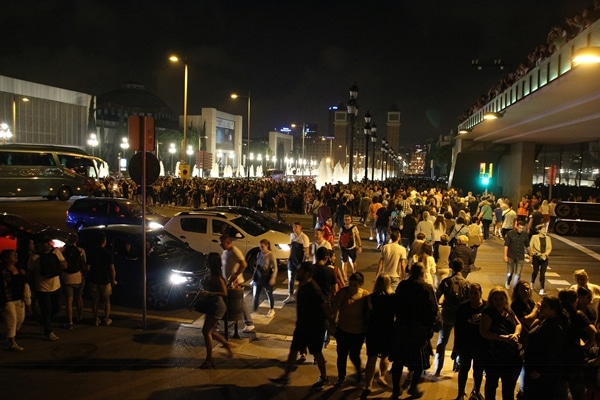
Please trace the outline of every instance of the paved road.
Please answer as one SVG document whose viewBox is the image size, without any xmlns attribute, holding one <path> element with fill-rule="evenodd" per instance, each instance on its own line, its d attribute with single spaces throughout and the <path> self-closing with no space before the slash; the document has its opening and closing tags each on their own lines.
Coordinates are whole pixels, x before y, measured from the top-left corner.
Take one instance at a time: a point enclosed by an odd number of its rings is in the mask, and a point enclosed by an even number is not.
<svg viewBox="0 0 600 400">
<path fill-rule="evenodd" d="M 200 329 L 203 321 L 194 314 L 183 310 L 176 313 L 150 313 L 146 329 L 140 329 L 141 321 L 139 311 L 120 307 L 114 314 L 114 324 L 108 328 L 91 326 L 91 314 L 86 310 L 87 321 L 70 331 L 57 329 L 60 341 L 52 343 L 42 340 L 38 324 L 31 319 L 27 320 L 20 334 L 20 343 L 25 349 L 24 353 L 0 352 L 0 373 L 2 377 L 2 398 L 27 399 L 31 398 L 138 399 L 194 399 L 198 398 L 223 399 L 359 399 L 360 390 L 351 385 L 337 389 L 330 388 L 320 393 L 311 392 L 309 387 L 317 378 L 317 368 L 307 364 L 299 367 L 289 388 L 285 389 L 268 383 L 268 378 L 281 373 L 282 361 L 286 357 L 295 316 L 295 306 L 281 303 L 285 296 L 286 278 L 284 270 L 279 276 L 276 293 L 277 313 L 274 319 L 268 319 L 263 316 L 267 309 L 265 302 L 255 316 L 256 332 L 232 340 L 236 347 L 234 360 L 227 360 L 222 349 L 216 348 L 216 370 L 197 370 L 205 354 Z M 547 289 L 551 295 L 570 284 L 573 268 L 585 267 L 590 271 L 594 281 L 599 282 L 598 255 L 589 251 L 594 242 L 589 242 L 578 248 L 577 243 L 553 236 L 555 246 Z M 505 271 L 502 259 L 502 241 L 492 238 L 480 248 L 477 263 L 482 269 L 471 274 L 469 280 L 479 282 L 487 293 L 491 287 L 503 284 Z M 448 369 L 453 364 L 447 360 L 442 379 L 434 382 L 427 377 L 423 386 L 426 391 L 425 399 L 448 399 L 456 397 L 456 375 Z M 359 269 L 366 274 L 365 288 L 370 289 L 373 283 L 378 255 L 373 242 L 368 242 L 368 232 L 361 227 L 365 250 L 359 260 Z M 335 377 L 335 343 L 325 350 L 328 374 Z M 370 398 L 388 398 L 390 393 L 383 387 L 373 392 Z M 288 220 L 299 220 L 308 227 L 311 216 L 289 216 Z M 448 345 L 447 356 L 452 349 Z M 250 295 L 245 300 L 250 304 Z"/>
</svg>

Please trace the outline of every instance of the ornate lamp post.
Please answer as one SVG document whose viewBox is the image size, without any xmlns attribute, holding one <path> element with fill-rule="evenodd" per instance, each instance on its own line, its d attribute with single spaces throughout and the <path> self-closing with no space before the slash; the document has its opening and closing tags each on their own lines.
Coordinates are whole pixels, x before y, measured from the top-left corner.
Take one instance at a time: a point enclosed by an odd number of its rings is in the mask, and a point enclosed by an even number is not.
<svg viewBox="0 0 600 400">
<path fill-rule="evenodd" d="M 370 136 L 372 143 L 372 168 L 371 181 L 374 181 L 375 158 L 375 149 L 377 140 L 377 136 L 376 134 L 377 128 L 375 124 L 374 123 L 371 127 L 371 132 Z M 368 162 L 364 165 L 368 166 Z"/>
<path fill-rule="evenodd" d="M 348 181 L 349 185 L 353 183 L 354 161 L 353 157 L 354 151 L 354 138 L 356 117 L 358 114 L 358 104 L 356 99 L 358 95 L 359 88 L 355 84 L 349 89 L 350 98 L 347 105 L 347 112 L 350 118 L 350 132 L 347 137 L 347 141 L 349 141 L 349 177 Z"/>
<path fill-rule="evenodd" d="M 368 150 L 369 140 L 371 133 L 371 125 L 370 123 L 372 118 L 368 110 L 364 117 L 365 124 L 364 125 L 363 131 L 365 138 L 365 164 L 364 162 L 365 172 L 364 181 L 366 182 L 368 179 Z"/>
</svg>

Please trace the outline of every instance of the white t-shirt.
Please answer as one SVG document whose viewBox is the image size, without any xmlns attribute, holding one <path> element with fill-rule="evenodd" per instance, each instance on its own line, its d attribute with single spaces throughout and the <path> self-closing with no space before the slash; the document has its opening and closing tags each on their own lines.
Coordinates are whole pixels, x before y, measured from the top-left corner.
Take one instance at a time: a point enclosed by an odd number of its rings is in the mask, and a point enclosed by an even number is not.
<svg viewBox="0 0 600 400">
<path fill-rule="evenodd" d="M 383 259 L 382 273 L 388 274 L 391 278 L 399 278 L 400 264 L 401 260 L 407 260 L 407 253 L 405 248 L 399 244 L 395 242 L 383 245 L 381 252 L 381 256 Z"/>
</svg>

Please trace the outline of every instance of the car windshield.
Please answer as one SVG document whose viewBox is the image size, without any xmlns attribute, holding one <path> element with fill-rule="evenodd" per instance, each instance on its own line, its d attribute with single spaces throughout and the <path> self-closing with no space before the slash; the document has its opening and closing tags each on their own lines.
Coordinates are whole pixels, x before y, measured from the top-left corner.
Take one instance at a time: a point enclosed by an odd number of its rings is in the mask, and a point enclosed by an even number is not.
<svg viewBox="0 0 600 400">
<path fill-rule="evenodd" d="M 245 217 L 238 217 L 231 220 L 235 224 L 248 234 L 252 236 L 258 236 L 263 234 L 269 231 L 265 227 Z"/>
<path fill-rule="evenodd" d="M 16 215 L 2 215 L 1 221 L 6 225 L 14 227 L 16 229 L 29 233 L 37 233 L 47 228 L 48 227 L 36 221 Z"/>
<path fill-rule="evenodd" d="M 166 231 L 154 231 L 152 232 L 148 232 L 146 237 L 147 243 L 147 248 L 152 256 L 160 256 L 171 255 L 187 251 L 187 245 Z"/>
</svg>

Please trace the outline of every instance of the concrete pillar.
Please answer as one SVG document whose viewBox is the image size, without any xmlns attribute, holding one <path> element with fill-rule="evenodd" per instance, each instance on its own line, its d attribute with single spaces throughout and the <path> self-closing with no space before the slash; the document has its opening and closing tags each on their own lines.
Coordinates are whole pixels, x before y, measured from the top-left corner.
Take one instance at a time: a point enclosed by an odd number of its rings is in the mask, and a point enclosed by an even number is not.
<svg viewBox="0 0 600 400">
<path fill-rule="evenodd" d="M 511 199 L 514 206 L 526 192 L 531 191 L 534 171 L 535 143 L 522 143 L 515 143 L 510 145 L 509 153 L 503 156 L 499 165 L 498 180 L 502 188 L 502 195 Z"/>
</svg>

